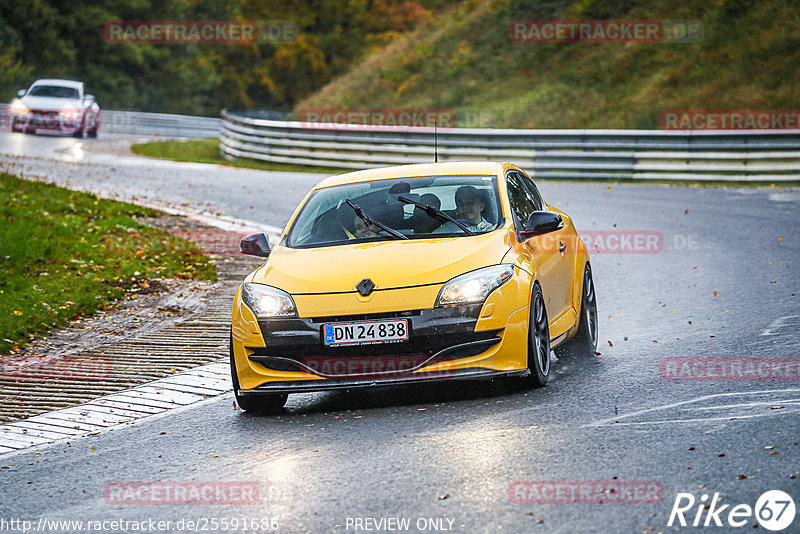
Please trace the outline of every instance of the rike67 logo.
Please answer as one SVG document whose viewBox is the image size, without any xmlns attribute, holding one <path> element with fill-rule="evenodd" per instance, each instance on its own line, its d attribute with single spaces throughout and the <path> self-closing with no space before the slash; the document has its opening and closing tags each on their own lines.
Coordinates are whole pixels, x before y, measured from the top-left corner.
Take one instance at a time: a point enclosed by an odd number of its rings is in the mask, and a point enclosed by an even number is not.
<svg viewBox="0 0 800 534">
<path fill-rule="evenodd" d="M 757 500 L 753 508 L 748 504 L 720 504 L 719 493 L 715 493 L 709 504 L 709 494 L 703 494 L 698 501 L 692 493 L 678 493 L 674 502 L 667 526 L 677 525 L 685 527 L 689 524 L 694 527 L 742 527 L 748 524 L 753 523 L 770 531 L 781 531 L 791 526 L 795 518 L 796 510 L 794 500 L 786 493 L 779 490 L 771 490 L 762 494 Z"/>
</svg>

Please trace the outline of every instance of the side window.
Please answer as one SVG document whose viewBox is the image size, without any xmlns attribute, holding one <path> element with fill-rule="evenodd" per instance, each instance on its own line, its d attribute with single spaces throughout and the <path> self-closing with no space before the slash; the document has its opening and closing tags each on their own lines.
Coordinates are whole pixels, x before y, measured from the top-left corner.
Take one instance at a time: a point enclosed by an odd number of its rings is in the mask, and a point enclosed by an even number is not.
<svg viewBox="0 0 800 534">
<path fill-rule="evenodd" d="M 522 177 L 522 182 L 527 188 L 531 195 L 533 202 L 537 206 L 536 210 L 544 210 L 544 202 L 536 186 L 532 180 L 526 175 L 521 173 L 517 173 Z"/>
<path fill-rule="evenodd" d="M 533 212 L 538 210 L 517 173 L 510 171 L 507 175 L 507 187 L 510 205 L 514 218 L 514 223 L 517 228 L 522 228 L 527 222 Z"/>
</svg>

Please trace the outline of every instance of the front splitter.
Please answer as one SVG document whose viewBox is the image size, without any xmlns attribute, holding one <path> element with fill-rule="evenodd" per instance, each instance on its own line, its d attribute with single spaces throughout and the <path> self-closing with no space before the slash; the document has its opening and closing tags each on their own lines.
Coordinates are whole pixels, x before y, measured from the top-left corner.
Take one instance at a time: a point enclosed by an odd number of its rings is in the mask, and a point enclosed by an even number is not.
<svg viewBox="0 0 800 534">
<path fill-rule="evenodd" d="M 455 380 L 487 380 L 510 377 L 523 377 L 530 374 L 529 369 L 510 371 L 496 371 L 488 369 L 447 371 L 447 376 L 442 376 L 442 372 L 421 373 L 405 378 L 372 380 L 368 379 L 352 380 L 331 380 L 327 379 L 294 381 L 270 382 L 253 389 L 237 391 L 239 396 L 254 396 L 274 394 L 316 392 L 323 391 L 349 389 L 380 388 L 422 383 L 444 383 Z"/>
</svg>

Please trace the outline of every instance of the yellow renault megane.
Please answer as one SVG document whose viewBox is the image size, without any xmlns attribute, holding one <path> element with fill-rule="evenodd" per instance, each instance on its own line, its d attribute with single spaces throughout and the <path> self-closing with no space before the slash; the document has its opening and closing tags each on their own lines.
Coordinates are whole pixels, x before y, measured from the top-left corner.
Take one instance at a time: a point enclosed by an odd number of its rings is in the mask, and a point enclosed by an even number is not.
<svg viewBox="0 0 800 534">
<path fill-rule="evenodd" d="M 267 258 L 264 265 L 249 275 L 236 293 L 233 306 L 230 357 L 233 388 L 240 407 L 246 410 L 274 410 L 282 408 L 289 393 L 463 379 L 515 378 L 542 387 L 549 380 L 551 347 L 561 359 L 593 354 L 597 344 L 597 306 L 588 254 L 568 215 L 545 203 L 534 182 L 521 169 L 509 163 L 455 162 L 399 166 L 354 172 L 327 178 L 314 187 L 291 217 L 273 249 L 264 234 L 255 234 L 242 239 L 241 252 Z"/>
</svg>

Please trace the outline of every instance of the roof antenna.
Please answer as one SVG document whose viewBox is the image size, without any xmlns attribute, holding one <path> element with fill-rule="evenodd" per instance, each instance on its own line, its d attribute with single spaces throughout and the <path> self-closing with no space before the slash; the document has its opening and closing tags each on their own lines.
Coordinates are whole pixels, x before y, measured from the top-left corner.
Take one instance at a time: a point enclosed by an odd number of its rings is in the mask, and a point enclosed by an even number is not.
<svg viewBox="0 0 800 534">
<path fill-rule="evenodd" d="M 435 163 L 438 163 L 438 138 L 437 121 L 434 121 L 434 130 L 435 152 Z"/>
</svg>

